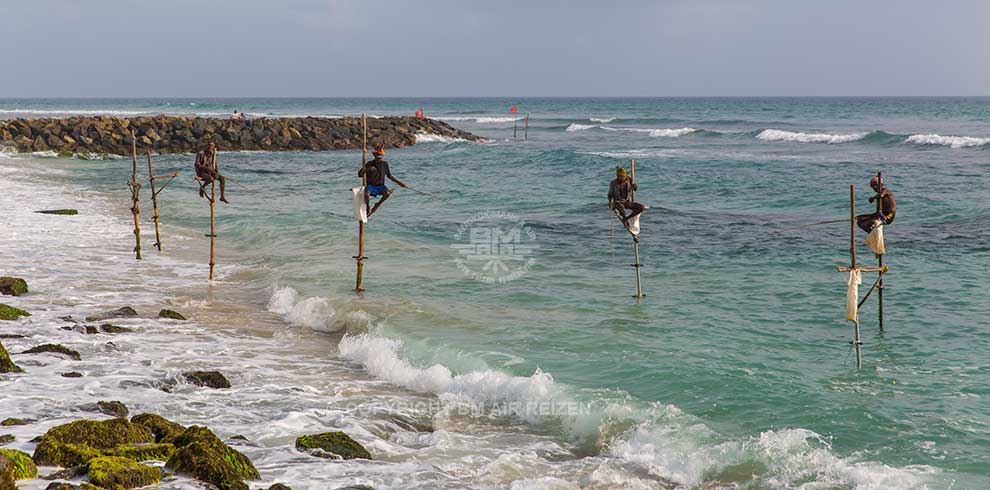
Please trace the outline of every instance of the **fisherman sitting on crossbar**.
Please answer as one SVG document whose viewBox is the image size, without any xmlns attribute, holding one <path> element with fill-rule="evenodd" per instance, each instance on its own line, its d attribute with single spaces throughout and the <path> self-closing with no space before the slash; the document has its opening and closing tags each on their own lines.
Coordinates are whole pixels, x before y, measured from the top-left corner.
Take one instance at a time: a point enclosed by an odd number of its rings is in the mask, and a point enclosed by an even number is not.
<svg viewBox="0 0 990 490">
<path fill-rule="evenodd" d="M 210 142 L 207 148 L 197 154 L 194 166 L 197 179 L 201 181 L 199 192 L 200 197 L 208 197 L 205 191 L 205 187 L 218 180 L 220 184 L 220 202 L 229 203 L 225 197 L 225 177 L 219 173 L 215 158 L 216 152 L 216 146 L 214 142 Z"/>
<path fill-rule="evenodd" d="M 864 214 L 856 216 L 858 226 L 867 233 L 871 232 L 878 223 L 889 224 L 893 222 L 896 212 L 896 204 L 892 192 L 887 188 L 883 186 L 883 181 L 875 175 L 870 181 L 870 185 L 877 194 L 868 200 L 872 203 L 876 201 L 878 196 L 881 200 L 878 207 L 878 211 L 874 213 Z"/>
<path fill-rule="evenodd" d="M 643 212 L 647 207 L 633 200 L 633 191 L 637 190 L 637 185 L 627 175 L 625 167 L 616 167 L 616 179 L 612 180 L 610 184 L 608 194 L 609 206 L 617 215 L 627 229 L 629 228 L 629 220 Z M 624 213 L 628 208 L 631 212 L 628 216 Z"/>
<path fill-rule="evenodd" d="M 396 178 L 390 173 L 389 164 L 382 158 L 384 155 L 384 144 L 379 144 L 372 153 L 375 158 L 371 161 L 367 162 L 364 167 L 358 173 L 359 178 L 367 175 L 365 190 L 366 199 L 370 197 L 381 197 L 381 199 L 372 207 L 368 213 L 369 217 L 375 213 L 379 208 L 390 196 L 395 191 L 388 188 L 385 184 L 385 178 L 387 177 L 403 188 L 408 188 L 407 185 Z"/>
</svg>

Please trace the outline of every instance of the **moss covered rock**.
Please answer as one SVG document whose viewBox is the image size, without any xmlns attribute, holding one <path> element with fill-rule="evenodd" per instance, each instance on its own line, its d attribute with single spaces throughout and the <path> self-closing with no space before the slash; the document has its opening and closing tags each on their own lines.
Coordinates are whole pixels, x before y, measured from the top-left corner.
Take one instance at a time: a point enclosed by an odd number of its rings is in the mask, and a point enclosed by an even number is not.
<svg viewBox="0 0 990 490">
<path fill-rule="evenodd" d="M 137 317 L 138 313 L 132 307 L 127 306 L 114 310 L 108 311 L 94 315 L 88 316 L 86 317 L 86 321 L 99 321 L 114 318 L 120 318 Z"/>
<path fill-rule="evenodd" d="M 0 320 L 15 320 L 21 317 L 26 316 L 31 316 L 31 314 L 26 311 L 13 307 L 4 304 L 0 304 Z"/>
<path fill-rule="evenodd" d="M 30 420 L 18 418 L 10 417 L 0 421 L 0 426 L 8 427 L 9 426 L 13 426 L 26 425 L 30 423 Z"/>
<path fill-rule="evenodd" d="M 151 485 L 160 482 L 161 474 L 160 469 L 150 466 L 144 465 L 127 458 L 112 456 L 107 456 L 92 459 L 88 465 L 88 476 L 91 483 L 108 490 L 124 490 Z"/>
<path fill-rule="evenodd" d="M 345 459 L 371 459 L 370 453 L 360 444 L 345 433 L 337 431 L 304 436 L 296 438 L 295 447 L 298 449 L 319 457 Z"/>
<path fill-rule="evenodd" d="M 97 401 L 97 407 L 102 413 L 116 417 L 126 418 L 128 414 L 128 409 L 121 401 Z"/>
<path fill-rule="evenodd" d="M 137 461 L 167 461 L 175 451 L 174 445 L 166 443 L 155 443 L 151 444 L 122 445 L 113 450 L 113 455 L 123 457 Z"/>
<path fill-rule="evenodd" d="M 179 313 L 173 310 L 167 309 L 163 309 L 158 314 L 159 318 L 173 319 L 178 320 L 186 320 L 186 317 Z"/>
<path fill-rule="evenodd" d="M 83 377 L 82 373 L 76 372 L 72 371 L 74 372 L 69 372 L 61 373 L 60 376 L 68 378 L 79 378 Z"/>
<path fill-rule="evenodd" d="M 185 379 L 189 382 L 196 385 L 219 389 L 224 388 L 230 388 L 231 385 L 229 381 L 223 374 L 218 371 L 193 371 L 182 373 Z"/>
<path fill-rule="evenodd" d="M 249 459 L 243 454 L 227 445 L 208 428 L 200 426 L 191 426 L 170 441 L 179 449 L 194 443 L 199 443 L 213 450 L 218 456 L 232 467 L 236 473 L 245 479 L 252 480 L 260 479 L 260 474 Z"/>
<path fill-rule="evenodd" d="M 0 445 L 3 445 L 8 444 L 15 441 L 16 439 L 15 435 L 9 434 L 2 434 L 4 435 L 0 435 Z"/>
<path fill-rule="evenodd" d="M 186 427 L 174 422 L 168 420 L 156 414 L 146 413 L 142 413 L 131 418 L 131 422 L 142 426 L 152 432 L 155 438 L 155 442 L 165 442 L 176 437 L 187 429 Z"/>
<path fill-rule="evenodd" d="M 51 428 L 41 439 L 34 452 L 34 459 L 38 464 L 68 467 L 83 464 L 96 457 L 102 456 L 104 451 L 112 450 L 121 445 L 149 443 L 155 442 L 154 435 L 146 428 L 121 418 L 100 421 L 81 420 Z"/>
<path fill-rule="evenodd" d="M 0 449 L 0 473 L 8 475 L 11 480 L 31 479 L 38 477 L 38 472 L 35 463 L 27 453 L 12 449 Z"/>
<path fill-rule="evenodd" d="M 185 475 L 211 484 L 222 490 L 248 490 L 249 488 L 240 474 L 210 446 L 201 442 L 194 442 L 179 449 L 166 463 L 167 468 L 179 474 Z"/>
<path fill-rule="evenodd" d="M 26 294 L 28 291 L 28 286 L 25 280 L 21 278 L 6 276 L 2 276 L 0 279 L 0 294 L 7 295 L 18 296 Z"/>
<path fill-rule="evenodd" d="M 42 344 L 21 353 L 24 354 L 47 353 L 61 354 L 76 360 L 81 360 L 81 356 L 79 352 L 59 344 Z"/>
<path fill-rule="evenodd" d="M 5 348 L 1 342 L 0 345 L 0 373 L 20 373 L 25 372 L 11 360 L 8 352 Z"/>
<path fill-rule="evenodd" d="M 78 210 L 70 208 L 62 208 L 64 209 L 40 210 L 35 213 L 45 214 L 58 215 L 78 215 Z"/>
</svg>

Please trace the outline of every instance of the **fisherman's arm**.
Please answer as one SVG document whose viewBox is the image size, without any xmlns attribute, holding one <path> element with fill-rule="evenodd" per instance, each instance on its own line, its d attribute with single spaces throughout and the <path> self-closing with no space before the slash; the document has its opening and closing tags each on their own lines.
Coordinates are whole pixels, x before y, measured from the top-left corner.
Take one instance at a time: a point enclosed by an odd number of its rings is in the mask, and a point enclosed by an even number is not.
<svg viewBox="0 0 990 490">
<path fill-rule="evenodd" d="M 385 170 L 386 176 L 391 180 L 403 188 L 407 188 L 408 186 L 395 177 L 390 173 L 390 169 L 386 165 Z"/>
</svg>

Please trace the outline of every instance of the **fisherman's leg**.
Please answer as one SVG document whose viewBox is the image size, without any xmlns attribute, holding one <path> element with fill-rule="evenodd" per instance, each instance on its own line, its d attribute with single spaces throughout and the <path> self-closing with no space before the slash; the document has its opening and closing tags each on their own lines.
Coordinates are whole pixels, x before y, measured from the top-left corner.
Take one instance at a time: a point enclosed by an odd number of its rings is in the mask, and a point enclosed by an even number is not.
<svg viewBox="0 0 990 490">
<path fill-rule="evenodd" d="M 625 214 L 626 208 L 625 203 L 621 202 L 615 202 L 613 205 L 613 209 L 616 213 L 618 217 L 625 227 L 628 227 L 628 219 Z"/>
<path fill-rule="evenodd" d="M 628 204 L 629 208 L 632 212 L 627 218 L 627 220 L 632 218 L 640 214 L 645 210 L 645 206 L 639 203 L 632 202 Z"/>
<path fill-rule="evenodd" d="M 864 231 L 868 233 L 871 232 L 874 226 L 874 222 L 877 217 L 875 213 L 873 214 L 869 214 L 859 215 L 856 217 L 857 225 Z"/>
<path fill-rule="evenodd" d="M 369 217 L 375 213 L 379 208 L 390 196 L 395 190 L 389 189 L 382 194 L 380 199 L 369 212 L 368 215 Z"/>
<path fill-rule="evenodd" d="M 217 180 L 219 180 L 220 184 L 220 189 L 221 193 L 220 200 L 221 201 L 225 203 L 229 203 L 230 202 L 226 200 L 225 195 L 225 177 L 219 174 L 217 174 Z"/>
<path fill-rule="evenodd" d="M 212 179 L 209 178 L 209 176 L 201 176 L 201 181 L 199 189 L 199 193 L 200 197 L 207 197 L 205 190 L 205 187 L 211 183 L 212 183 Z"/>
</svg>

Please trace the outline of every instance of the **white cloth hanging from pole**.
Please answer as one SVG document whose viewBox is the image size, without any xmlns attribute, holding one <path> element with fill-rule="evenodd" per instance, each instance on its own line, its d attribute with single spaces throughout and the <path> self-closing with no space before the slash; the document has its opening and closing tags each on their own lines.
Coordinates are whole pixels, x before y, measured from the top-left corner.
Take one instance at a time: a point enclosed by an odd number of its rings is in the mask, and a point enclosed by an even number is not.
<svg viewBox="0 0 990 490">
<path fill-rule="evenodd" d="M 367 214 L 368 213 L 367 204 L 365 197 L 364 187 L 351 188 L 352 196 L 352 205 L 355 219 L 363 223 L 367 223 L 368 219 Z"/>
<path fill-rule="evenodd" d="M 872 230 L 865 242 L 875 254 L 879 256 L 885 254 L 885 250 L 883 229 L 884 225 L 882 223 L 878 223 Z"/>
<path fill-rule="evenodd" d="M 642 213 L 636 215 L 628 220 L 628 230 L 633 236 L 638 237 L 640 230 L 640 216 Z"/>
<path fill-rule="evenodd" d="M 862 283 L 861 276 L 861 271 L 858 269 L 850 269 L 847 281 L 846 316 L 846 320 L 857 322 L 858 320 L 858 304 L 859 300 L 858 295 L 858 286 Z"/>
</svg>

